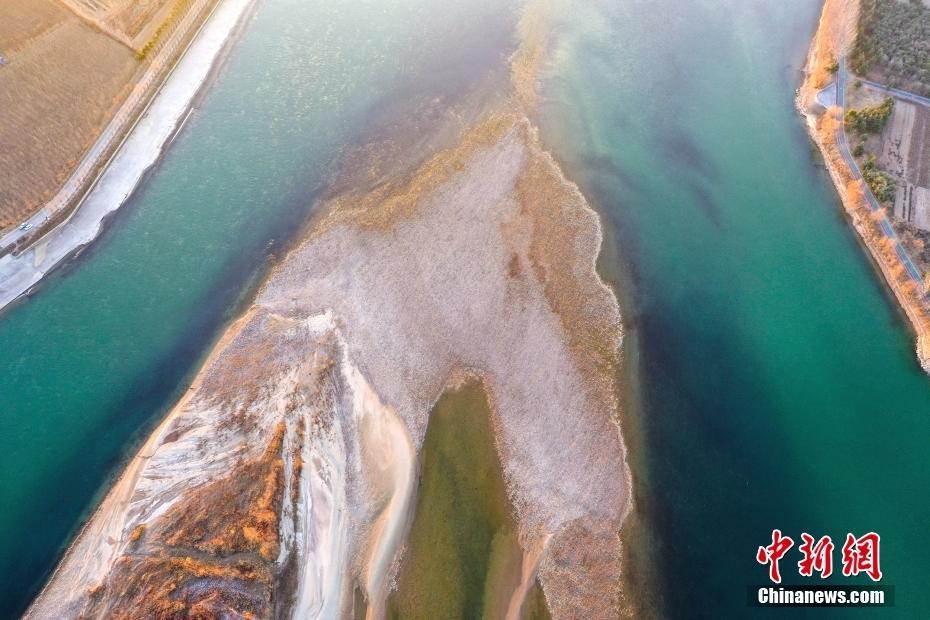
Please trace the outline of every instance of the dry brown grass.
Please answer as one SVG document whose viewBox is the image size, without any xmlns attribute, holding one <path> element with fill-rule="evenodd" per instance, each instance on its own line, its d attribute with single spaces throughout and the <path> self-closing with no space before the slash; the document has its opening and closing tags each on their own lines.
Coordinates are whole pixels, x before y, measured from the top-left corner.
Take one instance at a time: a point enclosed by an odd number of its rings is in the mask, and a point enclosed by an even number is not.
<svg viewBox="0 0 930 620">
<path fill-rule="evenodd" d="M 167 513 L 158 527 L 158 536 L 170 547 L 192 549 L 215 556 L 223 557 L 239 553 L 257 553 L 265 561 L 271 561 L 278 553 L 278 514 L 282 500 L 284 481 L 284 464 L 281 455 L 282 442 L 285 429 L 282 422 L 276 429 L 263 456 L 255 461 L 245 463 L 235 469 L 229 477 L 219 480 L 186 497 Z"/>
<path fill-rule="evenodd" d="M 270 574 L 266 567 L 249 560 L 244 560 L 228 564 L 219 564 L 192 558 L 159 554 L 141 557 L 123 556 L 115 568 L 110 582 L 92 593 L 89 608 L 81 617 L 103 617 L 124 620 L 143 618 L 219 618 L 224 617 L 257 618 L 270 616 Z"/>
<path fill-rule="evenodd" d="M 802 109 L 810 109 L 817 91 L 829 84 L 835 78 L 831 69 L 835 62 L 846 54 L 854 44 L 859 11 L 859 0 L 826 0 L 821 16 L 818 28 L 809 51 L 807 70 L 808 75 L 801 87 L 800 98 Z"/>
<path fill-rule="evenodd" d="M 152 35 L 153 31 L 164 21 L 174 5 L 183 0 L 60 0 L 77 15 L 113 38 L 138 51 Z"/>
<path fill-rule="evenodd" d="M 0 151 L 0 231 L 4 231 L 32 214 L 55 194 L 128 93 L 139 63 L 129 49 L 99 32 L 53 0 L 5 0 L 4 18 L 0 20 L 0 49 L 7 58 L 8 64 L 0 68 L 0 144 L 5 145 Z"/>
<path fill-rule="evenodd" d="M 256 459 L 240 464 L 227 476 L 208 484 L 185 497 L 150 527 L 139 525 L 129 534 L 136 551 L 121 557 L 103 583 L 92 589 L 85 611 L 87 617 L 128 618 L 205 618 L 228 617 L 258 618 L 270 616 L 274 581 L 273 561 L 278 553 L 278 517 L 283 497 L 283 476 L 282 447 L 285 428 L 282 422 L 275 429 L 263 454 Z"/>
</svg>

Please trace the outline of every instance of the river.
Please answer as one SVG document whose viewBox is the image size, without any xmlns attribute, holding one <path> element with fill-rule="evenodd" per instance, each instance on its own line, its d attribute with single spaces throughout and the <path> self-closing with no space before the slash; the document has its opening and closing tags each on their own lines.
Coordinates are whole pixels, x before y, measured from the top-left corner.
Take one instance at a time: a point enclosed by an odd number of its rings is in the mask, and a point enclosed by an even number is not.
<svg viewBox="0 0 930 620">
<path fill-rule="evenodd" d="M 646 610 L 670 617 L 747 616 L 746 586 L 766 579 L 754 553 L 778 527 L 798 540 L 802 531 L 842 540 L 847 531 L 881 533 L 884 582 L 896 586 L 895 615 L 912 618 L 930 612 L 930 594 L 922 584 L 930 551 L 925 492 L 930 486 L 930 463 L 922 455 L 930 424 L 930 384 L 917 365 L 904 321 L 845 221 L 792 103 L 800 68 L 820 7 L 816 0 L 762 1 L 590 0 L 563 15 L 542 77 L 539 119 L 543 138 L 604 218 L 607 240 L 599 267 L 620 293 L 625 327 L 625 439 L 630 449 L 636 504 L 624 532 Z M 0 481 L 0 611 L 13 616 L 25 608 L 125 457 L 180 394 L 224 323 L 236 314 L 272 256 L 282 252 L 352 145 L 383 126 L 393 107 L 455 95 L 511 46 L 511 10 L 496 2 L 440 3 L 423 12 L 421 0 L 342 4 L 322 1 L 265 0 L 176 141 L 96 243 L 43 283 L 35 295 L 0 314 Z"/>
<path fill-rule="evenodd" d="M 821 4 L 813 0 L 657 2 L 591 2 L 578 5 L 565 23 L 546 80 L 542 133 L 607 222 L 612 242 L 603 253 L 600 267 L 619 287 L 627 337 L 625 351 L 631 394 L 624 427 L 631 453 L 636 505 L 623 535 L 639 564 L 640 596 L 652 611 L 671 617 L 746 617 L 746 585 L 767 583 L 766 568 L 756 563 L 755 552 L 777 527 L 799 542 L 802 531 L 834 538 L 836 573 L 846 532 L 881 534 L 883 583 L 895 585 L 895 606 L 888 616 L 921 617 L 930 612 L 930 592 L 922 585 L 930 552 L 926 489 L 930 488 L 930 464 L 925 455 L 930 428 L 930 383 L 917 364 L 907 325 L 843 215 L 832 185 L 816 157 L 792 101 Z M 781 561 L 785 582 L 798 581 L 796 547 Z M 836 583 L 858 583 L 835 574 Z M 856 612 L 833 610 L 844 618 Z M 810 615 L 830 617 L 828 609 Z"/>
</svg>

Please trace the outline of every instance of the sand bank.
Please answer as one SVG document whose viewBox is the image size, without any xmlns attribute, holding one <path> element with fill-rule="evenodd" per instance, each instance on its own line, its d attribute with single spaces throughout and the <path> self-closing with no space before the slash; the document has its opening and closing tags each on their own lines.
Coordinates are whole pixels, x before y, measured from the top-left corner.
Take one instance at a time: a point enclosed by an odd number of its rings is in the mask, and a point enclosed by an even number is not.
<svg viewBox="0 0 930 620">
<path fill-rule="evenodd" d="M 29 614 L 44 618 L 75 611 L 110 613 L 160 601 L 157 587 L 140 600 L 125 583 L 187 583 L 191 606 L 230 598 L 230 588 L 246 588 L 221 554 L 208 567 L 176 564 L 224 532 L 248 521 L 245 508 L 210 524 L 185 522 L 174 506 L 186 505 L 185 513 L 210 512 L 220 487 L 245 484 L 245 473 L 222 483 L 224 471 L 266 471 L 259 464 L 280 427 L 282 503 L 275 515 L 275 560 L 256 559 L 247 588 L 252 593 L 238 610 L 261 614 L 273 608 L 304 617 L 323 617 L 333 610 L 347 613 L 357 587 L 363 592 L 370 617 L 381 617 L 411 514 L 416 460 L 432 407 L 454 375 L 463 369 L 482 377 L 490 396 L 499 452 L 526 554 L 539 557 L 538 578 L 555 617 L 601 616 L 616 608 L 619 571 L 619 527 L 628 502 L 628 477 L 617 423 L 612 371 L 621 338 L 615 298 L 593 270 L 601 239 L 598 219 L 541 148 L 527 120 L 511 112 L 501 112 L 467 133 L 458 147 L 437 154 L 404 183 L 366 195 L 338 197 L 310 237 L 281 262 L 257 296 L 254 307 L 224 336 L 189 393 L 156 431 L 84 531 Z M 195 589 L 192 582 L 207 572 L 218 576 L 209 588 Z M 226 543 L 239 554 L 253 553 L 245 542 Z"/>
<path fill-rule="evenodd" d="M 424 436 L 430 409 L 456 371 L 463 368 L 481 376 L 490 393 L 503 466 L 525 544 L 531 548 L 541 539 L 553 537 L 540 563 L 540 577 L 555 614 L 590 608 L 595 599 L 607 609 L 613 604 L 617 570 L 617 532 L 627 501 L 627 481 L 609 370 L 619 347 L 619 315 L 614 297 L 595 274 L 594 261 L 600 246 L 600 229 L 596 217 L 542 149 L 526 119 L 508 113 L 493 117 L 466 135 L 458 148 L 438 154 L 403 186 L 362 196 L 339 197 L 312 240 L 294 251 L 273 275 L 256 302 L 287 317 L 330 311 L 341 320 L 354 358 L 383 402 L 390 404 L 405 423 L 418 450 Z M 588 567 L 604 569 L 600 574 L 589 573 L 582 586 L 566 588 L 566 573 L 582 570 L 577 558 L 569 558 L 568 546 L 589 552 Z M 585 536 L 599 544 L 584 546 Z"/>
<path fill-rule="evenodd" d="M 157 614 L 175 607 L 265 617 L 331 618 L 365 611 L 369 618 L 384 618 L 386 601 L 399 568 L 415 502 L 417 462 L 434 404 L 462 376 L 479 377 L 487 392 L 495 441 L 523 555 L 519 588 L 506 605 L 514 614 L 537 581 L 555 618 L 615 616 L 619 598 L 620 553 L 619 528 L 629 506 L 629 473 L 619 429 L 615 377 L 622 334 L 617 300 L 594 268 L 603 238 L 598 217 L 544 149 L 526 113 L 535 105 L 533 78 L 548 38 L 534 34 L 528 43 L 534 50 L 513 56 L 514 96 L 496 99 L 445 148 L 424 157 L 410 157 L 411 166 L 344 189 L 319 208 L 324 215 L 270 274 L 244 317 L 231 326 L 202 368 L 189 393 L 168 415 L 95 514 L 30 612 L 31 616 Z M 523 29 L 536 34 L 542 26 L 523 21 Z"/>
</svg>

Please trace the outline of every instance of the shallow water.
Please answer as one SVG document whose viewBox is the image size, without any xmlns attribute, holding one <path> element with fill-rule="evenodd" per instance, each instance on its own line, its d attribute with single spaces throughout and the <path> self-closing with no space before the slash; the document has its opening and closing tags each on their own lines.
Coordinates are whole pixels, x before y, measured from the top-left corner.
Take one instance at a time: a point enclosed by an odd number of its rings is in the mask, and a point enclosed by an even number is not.
<svg viewBox="0 0 930 620">
<path fill-rule="evenodd" d="M 478 384 L 469 384 L 442 396 L 433 409 L 422 449 L 416 510 L 398 581 L 398 589 L 391 597 L 389 617 L 399 620 L 415 618 L 500 618 L 520 580 L 521 553 L 504 483 L 503 472 L 495 447 L 490 411 L 483 388 Z"/>
<path fill-rule="evenodd" d="M 930 486 L 926 442 L 930 434 L 930 382 L 916 364 L 910 333 L 841 213 L 833 187 L 811 153 L 811 146 L 792 101 L 821 4 L 815 1 L 579 2 L 563 23 L 544 82 L 543 136 L 603 215 L 609 239 L 600 267 L 620 288 L 627 336 L 625 354 L 634 393 L 624 426 L 631 453 L 637 506 L 624 537 L 639 565 L 632 567 L 644 611 L 675 617 L 745 617 L 759 611 L 746 607 L 746 585 L 766 583 L 766 569 L 755 562 L 756 547 L 770 543 L 772 529 L 779 528 L 799 542 L 801 532 L 831 535 L 840 547 L 847 532 L 881 534 L 883 583 L 895 586 L 896 605 L 888 617 L 922 617 L 930 613 L 930 594 L 924 582 L 930 549 L 927 490 Z M 796 547 L 781 563 L 787 581 L 798 581 Z M 817 617 L 869 615 L 867 610 L 814 610 Z M 857 582 L 835 575 L 836 583 Z"/>
</svg>

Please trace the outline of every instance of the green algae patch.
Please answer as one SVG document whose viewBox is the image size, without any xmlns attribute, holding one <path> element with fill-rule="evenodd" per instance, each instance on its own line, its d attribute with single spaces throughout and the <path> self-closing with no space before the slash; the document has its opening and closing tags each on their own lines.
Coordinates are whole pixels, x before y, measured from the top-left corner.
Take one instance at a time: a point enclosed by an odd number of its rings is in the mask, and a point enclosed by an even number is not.
<svg viewBox="0 0 930 620">
<path fill-rule="evenodd" d="M 470 383 L 442 396 L 432 411 L 421 455 L 421 479 L 416 509 L 408 546 L 398 578 L 398 585 L 389 602 L 389 617 L 396 620 L 444 618 L 503 618 L 510 597 L 519 583 L 522 555 L 506 490 L 500 460 L 495 447 L 489 405 L 483 387 L 478 383 Z"/>
</svg>

